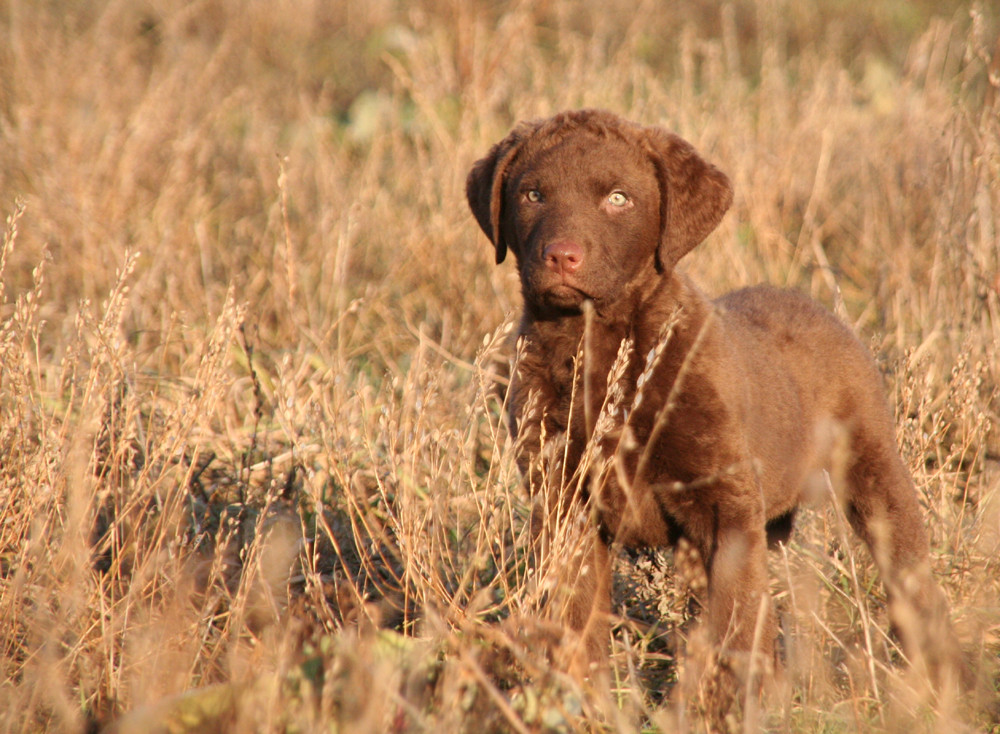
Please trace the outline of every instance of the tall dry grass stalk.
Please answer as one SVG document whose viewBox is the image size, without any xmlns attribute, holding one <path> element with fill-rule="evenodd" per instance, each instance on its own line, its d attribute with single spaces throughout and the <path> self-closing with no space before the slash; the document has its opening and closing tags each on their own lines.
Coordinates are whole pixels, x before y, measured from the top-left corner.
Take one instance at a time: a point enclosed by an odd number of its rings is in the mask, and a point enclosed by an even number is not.
<svg viewBox="0 0 1000 734">
<path fill-rule="evenodd" d="M 0 202 L 6 221 L 0 265 L 0 726 L 5 731 L 84 731 L 132 712 L 122 729 L 222 727 L 262 730 L 703 730 L 713 692 L 688 686 L 705 655 L 691 603 L 701 583 L 687 552 L 629 553 L 618 558 L 613 686 L 580 688 L 551 665 L 553 631 L 538 614 L 551 594 L 551 565 L 530 563 L 529 503 L 505 442 L 501 368 L 519 295 L 512 267 L 495 268 L 463 201 L 467 167 L 519 119 L 590 104 L 674 129 L 704 151 L 734 180 L 737 201 L 720 228 L 685 264 L 712 293 L 763 280 L 800 289 L 828 304 L 872 342 L 897 409 L 900 444 L 918 485 L 933 538 L 933 562 L 978 681 L 959 702 L 928 698 L 886 630 L 884 598 L 871 564 L 824 497 L 800 519 L 792 543 L 772 556 L 773 591 L 783 624 L 787 684 L 757 716 L 727 726 L 801 731 L 1000 726 L 996 683 L 1000 464 L 1000 18 L 990 3 L 793 3 L 786 0 L 635 4 L 418 1 L 414 3 L 90 2 L 8 0 L 0 5 Z"/>
</svg>

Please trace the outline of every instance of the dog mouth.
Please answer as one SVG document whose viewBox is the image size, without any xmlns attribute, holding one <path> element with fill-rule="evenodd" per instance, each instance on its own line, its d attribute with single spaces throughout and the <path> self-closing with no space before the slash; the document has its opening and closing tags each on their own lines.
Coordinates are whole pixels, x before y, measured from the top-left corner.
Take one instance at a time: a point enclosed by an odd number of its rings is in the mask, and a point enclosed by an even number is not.
<svg viewBox="0 0 1000 734">
<path fill-rule="evenodd" d="M 598 301 L 597 297 L 583 280 L 575 274 L 565 273 L 555 273 L 544 270 L 527 272 L 523 282 L 523 294 L 528 302 L 545 311 L 576 313 L 582 311 L 584 301 Z"/>
<path fill-rule="evenodd" d="M 563 309 L 578 310 L 586 300 L 594 300 L 592 295 L 578 286 L 565 281 L 546 286 L 540 293 L 541 299 L 546 305 Z"/>
</svg>

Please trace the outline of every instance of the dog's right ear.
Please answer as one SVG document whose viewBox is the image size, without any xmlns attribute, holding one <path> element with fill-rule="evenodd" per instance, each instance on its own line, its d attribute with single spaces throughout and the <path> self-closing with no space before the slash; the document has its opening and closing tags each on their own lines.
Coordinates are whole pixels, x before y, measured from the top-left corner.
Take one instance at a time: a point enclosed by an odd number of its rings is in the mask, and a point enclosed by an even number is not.
<svg viewBox="0 0 1000 734">
<path fill-rule="evenodd" d="M 497 265 L 505 259 L 508 246 L 501 231 L 503 190 L 507 171 L 523 144 L 538 127 L 538 123 L 521 123 L 503 140 L 493 146 L 487 155 L 475 163 L 467 178 L 466 189 L 468 203 L 479 225 L 495 247 Z"/>
</svg>

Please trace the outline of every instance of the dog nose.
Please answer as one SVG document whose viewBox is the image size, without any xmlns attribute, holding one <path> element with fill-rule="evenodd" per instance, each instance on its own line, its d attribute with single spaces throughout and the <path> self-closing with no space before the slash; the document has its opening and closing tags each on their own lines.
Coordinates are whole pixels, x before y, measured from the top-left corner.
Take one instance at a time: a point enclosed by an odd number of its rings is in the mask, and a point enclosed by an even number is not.
<svg viewBox="0 0 1000 734">
<path fill-rule="evenodd" d="M 557 273 L 566 274 L 573 274 L 580 266 L 583 259 L 583 250 L 575 241 L 563 240 L 549 244 L 543 251 L 543 258 L 546 266 Z"/>
</svg>

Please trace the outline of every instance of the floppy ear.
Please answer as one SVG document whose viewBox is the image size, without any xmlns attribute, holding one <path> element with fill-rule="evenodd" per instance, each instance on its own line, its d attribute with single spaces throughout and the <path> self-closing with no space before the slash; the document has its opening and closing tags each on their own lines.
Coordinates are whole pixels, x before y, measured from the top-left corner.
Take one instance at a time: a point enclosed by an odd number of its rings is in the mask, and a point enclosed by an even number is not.
<svg viewBox="0 0 1000 734">
<path fill-rule="evenodd" d="M 475 163 L 468 176 L 466 184 L 466 192 L 469 205 L 479 225 L 495 247 L 497 265 L 504 260 L 508 249 L 501 232 L 502 201 L 506 172 L 524 141 L 537 129 L 540 123 L 521 123 L 503 140 L 493 146 L 487 155 Z"/>
<path fill-rule="evenodd" d="M 701 242 L 719 223 L 733 201 L 733 191 L 728 177 L 715 167 L 702 159 L 689 143 L 677 136 L 659 128 L 644 128 L 645 136 L 659 180 L 661 196 L 661 238 L 657 253 L 657 266 L 662 271 L 671 270 L 683 256 Z"/>
</svg>

